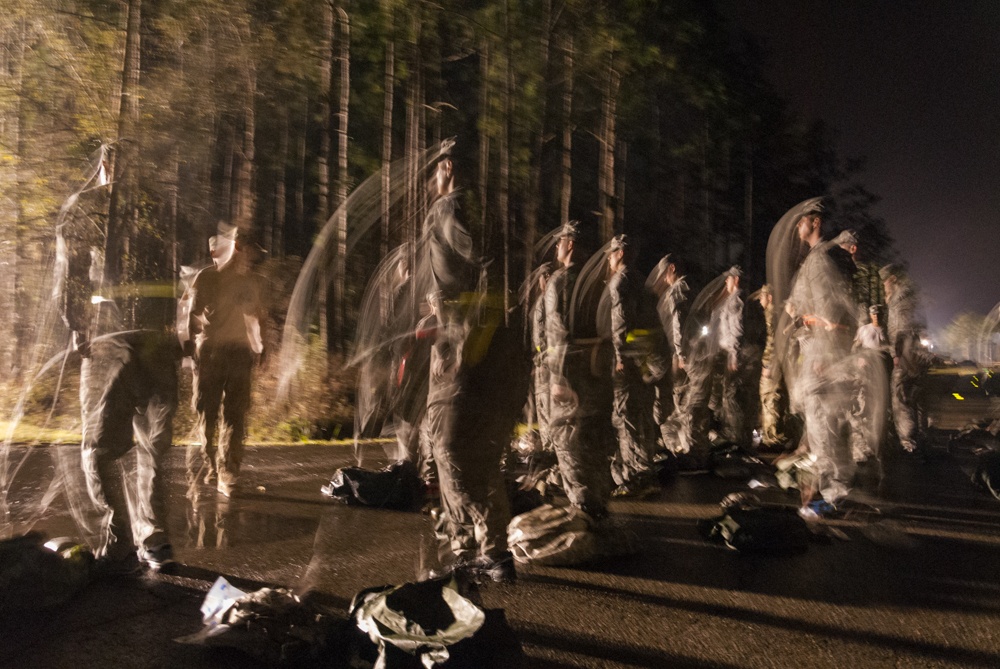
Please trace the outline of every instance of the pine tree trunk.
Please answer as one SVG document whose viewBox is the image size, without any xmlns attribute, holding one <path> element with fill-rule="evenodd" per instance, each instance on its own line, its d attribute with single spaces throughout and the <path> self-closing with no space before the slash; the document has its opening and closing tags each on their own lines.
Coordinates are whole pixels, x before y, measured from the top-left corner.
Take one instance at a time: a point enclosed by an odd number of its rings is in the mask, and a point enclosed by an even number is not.
<svg viewBox="0 0 1000 669">
<path fill-rule="evenodd" d="M 289 130 L 288 109 L 283 106 L 281 110 L 281 134 L 279 139 L 278 164 L 275 182 L 273 224 L 272 229 L 266 237 L 268 245 L 268 250 L 272 257 L 283 257 L 284 253 L 283 243 L 286 214 L 286 190 L 287 166 L 289 155 Z"/>
<path fill-rule="evenodd" d="M 135 132 L 139 116 L 139 90 L 141 42 L 141 0 L 128 0 L 125 48 L 117 134 L 116 156 L 113 163 L 108 220 L 106 234 L 104 281 L 112 285 L 117 285 L 123 280 L 129 246 L 128 239 L 130 223 L 135 219 L 132 213 L 137 164 L 135 158 L 138 154 Z"/>
<path fill-rule="evenodd" d="M 489 42 L 484 38 L 480 53 L 480 79 L 481 91 L 480 100 L 479 165 L 478 181 L 479 185 L 481 224 L 481 232 L 482 238 L 481 245 L 482 253 L 486 253 L 489 246 L 488 232 L 489 228 L 488 214 L 489 192 L 489 179 L 490 138 L 487 126 L 490 118 L 490 111 L 489 107 L 490 95 L 489 75 L 490 71 L 490 55 Z"/>
<path fill-rule="evenodd" d="M 562 112 L 562 176 L 560 206 L 560 223 L 568 222 L 572 187 L 572 143 L 573 129 L 572 120 L 574 77 L 574 44 L 572 35 L 568 35 L 564 51 L 564 86 Z"/>
<path fill-rule="evenodd" d="M 509 308 L 510 276 L 510 236 L 511 220 L 509 204 L 511 184 L 510 169 L 511 120 L 513 113 L 512 90 L 512 59 L 510 27 L 510 13 L 509 0 L 504 0 L 505 42 L 503 85 L 503 114 L 501 131 L 500 162 L 500 174 L 499 215 L 501 220 L 502 240 L 502 261 L 504 308 L 505 318 Z"/>
<path fill-rule="evenodd" d="M 395 52 L 394 15 L 391 1 L 387 0 L 384 4 L 383 10 L 388 26 L 385 50 L 385 64 L 384 85 L 381 181 L 382 187 L 381 209 L 382 225 L 380 245 L 380 257 L 384 257 L 388 254 L 390 242 L 390 191 L 391 187 L 390 166 L 392 159 L 392 143 L 395 76 Z"/>
<path fill-rule="evenodd" d="M 340 90 L 338 110 L 338 168 L 336 202 L 333 210 L 339 211 L 337 223 L 337 245 L 334 272 L 334 320 L 333 329 L 334 345 L 342 351 L 344 344 L 346 304 L 345 305 L 346 286 L 347 218 L 346 210 L 343 206 L 347 198 L 348 184 L 348 130 L 350 91 L 350 17 L 341 5 L 337 8 L 340 26 L 340 50 L 339 54 L 340 70 Z"/>
<path fill-rule="evenodd" d="M 552 1 L 544 0 L 540 46 L 540 71 L 541 75 L 539 124 L 534 139 L 529 188 L 525 205 L 525 221 L 524 244 L 525 262 L 524 275 L 527 280 L 535 265 L 534 246 L 537 238 L 542 195 L 542 169 L 547 110 L 548 86 L 548 66 L 550 56 Z"/>
<path fill-rule="evenodd" d="M 318 95 L 320 125 L 320 135 L 317 159 L 317 201 L 316 224 L 317 232 L 323 227 L 330 215 L 330 172 L 329 161 L 331 146 L 331 103 L 330 105 L 333 54 L 335 33 L 333 0 L 323 0 L 323 33 L 321 50 Z"/>
<path fill-rule="evenodd" d="M 600 229 L 602 242 L 608 241 L 614 234 L 615 223 L 614 206 L 615 182 L 615 134 L 616 102 L 620 80 L 620 76 L 614 66 L 614 56 L 610 52 L 606 58 L 600 134 L 599 139 L 599 196 L 598 209 L 600 213 Z"/>
<path fill-rule="evenodd" d="M 238 157 L 238 169 L 236 173 L 234 219 L 234 223 L 243 234 L 249 232 L 253 228 L 254 208 L 253 182 L 255 155 L 255 135 L 256 119 L 255 112 L 256 90 L 256 73 L 254 64 L 248 59 L 244 71 L 246 96 L 243 112 L 243 130 Z"/>
<path fill-rule="evenodd" d="M 26 275 L 33 267 L 29 257 L 27 230 L 23 217 L 23 191 L 21 167 L 25 147 L 22 126 L 23 100 L 23 66 L 27 26 L 22 18 L 10 31 L 4 41 L 2 72 L 9 78 L 9 86 L 13 96 L 12 109 L 6 109 L 3 139 L 7 146 L 13 148 L 12 162 L 4 168 L 3 201 L 9 208 L 5 207 L 3 219 L 3 235 L 0 241 L 0 268 L 2 279 L 0 286 L 0 307 L 5 313 L 14 315 L 13 319 L 5 319 L 0 336 L 3 346 L 0 356 L 0 377 L 16 382 L 22 378 L 29 350 L 34 318 L 30 316 L 32 305 L 31 292 L 25 289 Z"/>
</svg>

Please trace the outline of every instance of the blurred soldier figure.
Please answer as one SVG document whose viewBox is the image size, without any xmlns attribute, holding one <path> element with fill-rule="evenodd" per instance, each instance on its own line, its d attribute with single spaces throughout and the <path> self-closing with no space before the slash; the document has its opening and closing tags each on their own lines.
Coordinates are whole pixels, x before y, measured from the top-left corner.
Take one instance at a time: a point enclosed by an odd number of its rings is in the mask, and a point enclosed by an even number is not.
<svg viewBox="0 0 1000 669">
<path fill-rule="evenodd" d="M 534 358 L 533 389 L 535 418 L 537 422 L 541 448 L 545 450 L 551 450 L 550 417 L 551 412 L 550 383 L 549 371 L 545 361 L 547 350 L 545 323 L 546 317 L 544 297 L 547 285 L 552 273 L 551 263 L 544 263 L 535 271 L 537 293 L 530 307 L 530 334 Z"/>
<path fill-rule="evenodd" d="M 426 422 L 439 479 L 443 526 L 457 567 L 499 582 L 515 579 L 513 560 L 507 548 L 506 527 L 511 515 L 500 465 L 526 394 L 528 373 L 527 358 L 523 361 L 513 352 L 523 350 L 517 330 L 503 327 L 503 312 L 489 307 L 476 289 L 480 263 L 473 254 L 472 238 L 457 216 L 458 194 L 455 184 L 455 160 L 447 153 L 436 166 L 435 183 L 439 197 L 427 213 L 418 251 L 417 279 L 427 281 L 432 287 L 431 305 L 438 319 L 431 353 Z"/>
<path fill-rule="evenodd" d="M 552 437 L 565 490 L 571 503 L 597 520 L 606 516 L 611 489 L 609 462 L 607 409 L 610 399 L 606 381 L 599 377 L 600 370 L 592 366 L 592 360 L 599 359 L 600 345 L 594 320 L 583 317 L 586 312 L 573 298 L 583 292 L 578 289 L 580 269 L 574 258 L 577 230 L 574 224 L 566 223 L 561 230 L 556 247 L 556 257 L 560 267 L 553 273 L 545 293 L 547 358 L 550 373 Z"/>
<path fill-rule="evenodd" d="M 852 284 L 857 268 L 854 259 L 854 253 L 856 252 L 858 240 L 855 234 L 852 230 L 844 230 L 839 233 L 831 242 L 828 246 L 828 253 L 844 276 L 848 283 Z"/>
<path fill-rule="evenodd" d="M 680 273 L 677 260 L 668 255 L 661 259 L 647 279 L 646 286 L 656 299 L 656 309 L 661 330 L 655 340 L 659 350 L 653 353 L 662 359 L 662 370 L 654 370 L 654 382 L 653 419 L 659 429 L 664 448 L 671 452 L 677 452 L 677 428 L 673 420 L 675 409 L 679 404 L 685 376 L 685 353 L 682 334 L 683 312 L 689 288 L 685 279 Z"/>
<path fill-rule="evenodd" d="M 162 461 L 172 442 L 172 422 L 177 406 L 177 369 L 181 348 L 167 317 L 147 324 L 153 328 L 119 332 L 91 339 L 92 326 L 99 315 L 93 313 L 94 304 L 108 310 L 113 304 L 101 295 L 114 294 L 116 287 L 102 285 L 101 253 L 90 233 L 94 227 L 89 219 L 69 217 L 57 228 L 57 250 L 63 319 L 73 334 L 73 347 L 81 355 L 80 396 L 82 420 L 81 462 L 89 495 L 101 517 L 100 537 L 95 553 L 108 573 L 124 572 L 135 568 L 137 559 L 155 571 L 173 564 L 173 553 L 167 531 L 166 488 Z M 135 504 L 130 508 L 124 491 L 120 458 L 136 447 L 136 469 L 134 473 Z M 143 293 L 148 286 L 130 286 L 128 293 L 148 302 L 156 293 Z M 173 308 L 160 310 L 160 314 L 172 313 Z M 156 310 L 139 309 L 148 314 Z"/>
<path fill-rule="evenodd" d="M 893 363 L 891 382 L 892 407 L 896 432 L 903 449 L 908 452 L 917 451 L 921 437 L 926 428 L 926 415 L 923 378 L 929 366 L 929 356 L 920 342 L 921 325 L 917 318 L 917 295 L 912 284 L 899 267 L 890 265 L 880 271 L 887 299 L 888 321 L 888 343 Z"/>
<path fill-rule="evenodd" d="M 775 327 L 776 321 L 771 287 L 766 284 L 750 296 L 761 304 L 765 321 L 766 341 L 761 359 L 762 369 L 759 387 L 761 406 L 761 442 L 765 447 L 778 447 L 787 441 L 784 428 L 788 407 L 787 392 L 779 374 L 774 371 L 779 362 L 775 355 Z"/>
<path fill-rule="evenodd" d="M 884 411 L 889 404 L 888 397 L 878 398 L 871 396 L 873 389 L 863 382 L 863 377 L 858 378 L 856 403 L 851 412 L 851 442 L 853 457 L 857 463 L 878 456 L 882 435 L 875 435 L 874 441 L 869 437 L 873 411 Z M 859 358 L 859 365 L 863 366 L 868 364 L 868 359 L 884 364 L 888 373 L 891 364 L 887 352 L 886 340 L 879 322 L 879 305 L 871 305 L 868 310 L 870 321 L 861 326 L 857 330 L 852 347 L 852 351 L 869 351 L 874 354 L 868 358 Z"/>
<path fill-rule="evenodd" d="M 873 306 L 883 309 L 886 302 L 886 298 L 883 283 L 879 273 L 879 268 L 877 264 L 863 261 L 859 253 L 859 243 L 856 235 L 852 232 L 853 238 L 842 246 L 850 253 L 856 268 L 852 278 L 852 290 L 855 300 L 859 306 L 859 312 L 862 317 L 862 321 L 870 315 Z M 885 335 L 885 312 L 881 311 L 878 326 Z"/>
<path fill-rule="evenodd" d="M 230 497 L 236 487 L 243 455 L 247 416 L 251 399 L 252 370 L 264 352 L 260 325 L 264 314 L 260 281 L 251 271 L 251 251 L 236 244 L 236 229 L 231 229 L 226 233 L 215 236 L 209 242 L 214 264 L 198 273 L 190 290 L 191 308 L 188 327 L 190 339 L 186 344 L 185 353 L 195 359 L 194 403 L 198 416 L 198 429 L 205 483 L 215 483 L 219 493 Z M 189 476 L 196 478 L 194 450 L 189 452 Z M 220 408 L 222 412 L 222 424 L 217 445 L 216 438 Z"/>
<path fill-rule="evenodd" d="M 843 364 L 849 353 L 855 327 L 854 307 L 848 282 L 828 252 L 829 244 L 822 241 L 822 217 L 824 210 L 822 203 L 817 200 L 804 210 L 796 225 L 798 239 L 810 248 L 798 270 L 785 308 L 799 326 L 799 341 L 802 359 L 795 390 L 804 414 L 806 438 L 811 455 L 815 458 L 813 469 L 814 481 L 809 485 L 799 485 L 806 504 L 817 490 L 826 502 L 834 504 L 847 494 L 856 467 L 846 439 L 849 429 L 847 422 L 853 398 L 849 375 L 837 365 Z"/>
<path fill-rule="evenodd" d="M 680 450 L 691 457 L 681 460 L 685 468 L 700 469 L 706 465 L 711 439 L 709 434 L 713 421 L 719 425 L 722 437 L 747 447 L 750 443 L 750 430 L 744 407 L 740 405 L 740 391 L 739 363 L 743 324 L 744 305 L 739 287 L 742 270 L 734 266 L 708 284 L 695 301 L 685 326 L 690 353 L 687 366 L 689 383 L 681 417 Z"/>
<path fill-rule="evenodd" d="M 612 494 L 617 497 L 648 495 L 657 490 L 651 469 L 655 440 L 653 432 L 651 390 L 643 381 L 642 360 L 633 341 L 648 336 L 639 332 L 640 293 L 625 260 L 629 242 L 625 235 L 616 235 L 609 244 L 608 263 L 612 275 L 607 285 L 610 308 L 611 340 L 614 353 L 612 423 L 616 430 L 618 445 L 611 463 L 612 477 L 617 486 Z"/>
</svg>

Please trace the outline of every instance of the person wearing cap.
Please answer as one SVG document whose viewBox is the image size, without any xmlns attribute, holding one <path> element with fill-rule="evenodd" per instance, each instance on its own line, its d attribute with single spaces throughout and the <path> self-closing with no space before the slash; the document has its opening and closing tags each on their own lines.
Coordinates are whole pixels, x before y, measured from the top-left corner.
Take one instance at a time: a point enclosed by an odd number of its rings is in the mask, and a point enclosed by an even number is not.
<svg viewBox="0 0 1000 669">
<path fill-rule="evenodd" d="M 253 371 L 264 352 L 261 330 L 264 313 L 261 281 L 251 268 L 251 250 L 236 239 L 236 229 L 226 227 L 210 246 L 214 264 L 198 272 L 190 289 L 191 310 L 188 319 L 189 340 L 185 344 L 185 353 L 195 361 L 194 405 L 198 418 L 197 424 L 199 448 L 189 450 L 188 474 L 192 485 L 200 478 L 207 484 L 214 484 L 220 494 L 231 497 L 237 485 L 243 457 L 247 417 L 250 408 Z M 222 425 L 218 424 L 221 409 Z"/>
<path fill-rule="evenodd" d="M 749 447 L 752 417 L 747 414 L 748 408 L 742 400 L 741 351 L 744 332 L 744 302 L 740 293 L 741 268 L 733 266 L 706 286 L 699 295 L 685 325 L 689 348 L 688 373 L 689 384 L 680 418 L 680 452 L 687 455 L 681 459 L 681 468 L 699 470 L 708 464 L 713 419 L 719 426 L 723 438 Z"/>
<path fill-rule="evenodd" d="M 817 491 L 828 504 L 835 504 L 849 492 L 855 469 L 855 462 L 845 435 L 849 433 L 848 416 L 853 395 L 847 376 L 838 372 L 836 366 L 848 357 L 856 325 L 856 311 L 848 281 L 829 254 L 822 235 L 824 209 L 821 201 L 817 201 L 797 220 L 796 231 L 799 240 L 809 249 L 798 270 L 785 309 L 799 326 L 798 335 L 801 358 L 800 372 L 792 390 L 804 415 L 805 440 L 815 461 L 812 467 L 812 482 L 800 487 L 804 504 L 809 504 Z"/>
<path fill-rule="evenodd" d="M 854 263 L 854 270 L 851 280 L 853 295 L 859 309 L 860 319 L 863 323 L 869 317 L 871 306 L 884 307 L 886 301 L 883 283 L 879 274 L 879 264 L 864 261 L 859 252 L 859 242 L 858 235 L 852 230 L 848 230 L 840 246 L 849 253 Z M 884 311 L 880 316 L 880 327 L 885 335 Z"/>
<path fill-rule="evenodd" d="M 550 422 L 551 418 L 550 377 L 545 361 L 547 347 L 545 325 L 546 316 L 544 298 L 546 287 L 552 273 L 552 265 L 546 261 L 535 271 L 537 295 L 530 306 L 530 334 L 533 351 L 533 383 L 532 390 L 534 402 L 534 409 L 541 449 L 548 451 L 552 450 Z"/>
<path fill-rule="evenodd" d="M 896 433 L 903 450 L 913 453 L 921 447 L 921 435 L 926 429 L 927 414 L 925 404 L 923 378 L 930 365 L 930 356 L 920 342 L 922 329 L 917 317 L 917 295 L 914 286 L 899 266 L 889 265 L 880 270 L 887 301 L 887 340 L 893 363 L 891 378 L 891 395 L 893 416 Z"/>
<path fill-rule="evenodd" d="M 512 556 L 508 549 L 506 528 L 511 516 L 501 463 L 526 395 L 530 360 L 511 354 L 511 347 L 523 349 L 519 331 L 515 340 L 511 338 L 512 329 L 503 327 L 503 314 L 490 309 L 477 292 L 481 263 L 473 251 L 472 238 L 459 218 L 456 160 L 446 152 L 437 163 L 434 180 L 438 197 L 428 211 L 416 252 L 415 278 L 430 284 L 428 301 L 437 320 L 431 346 L 425 426 L 438 478 L 441 507 L 439 530 L 453 561 L 449 568 L 503 583 L 517 578 Z"/>
<path fill-rule="evenodd" d="M 863 375 L 858 378 L 855 404 L 851 412 L 851 446 L 854 459 L 859 463 L 870 458 L 877 458 L 883 435 L 871 435 L 870 427 L 873 423 L 875 411 L 885 411 L 889 404 L 889 398 L 887 394 L 879 401 L 873 390 L 865 383 Z M 888 349 L 885 336 L 879 322 L 880 305 L 871 305 L 868 309 L 869 321 L 857 329 L 852 348 L 856 352 L 867 353 L 867 357 L 860 357 L 858 364 L 863 369 L 870 363 L 886 368 L 892 364 L 888 357 Z"/>
<path fill-rule="evenodd" d="M 668 254 L 660 260 L 647 280 L 647 286 L 653 297 L 660 327 L 655 341 L 659 349 L 656 353 L 663 359 L 663 368 L 658 376 L 652 379 L 654 391 L 653 408 L 653 420 L 659 431 L 663 446 L 669 452 L 677 451 L 677 427 L 673 415 L 676 407 L 680 406 L 685 376 L 685 350 L 682 328 L 689 287 L 679 268 L 679 259 Z"/>
<path fill-rule="evenodd" d="M 596 520 L 606 516 L 611 490 L 611 478 L 608 464 L 610 427 L 607 408 L 611 401 L 607 382 L 598 376 L 602 370 L 593 368 L 592 361 L 599 357 L 601 341 L 597 334 L 596 322 L 580 316 L 587 311 L 574 302 L 573 297 L 581 269 L 575 259 L 577 234 L 576 224 L 568 223 L 561 228 L 556 247 L 556 257 L 559 267 L 552 275 L 545 292 L 547 359 L 550 375 L 550 383 L 552 438 L 565 491 L 571 503 Z"/>
<path fill-rule="evenodd" d="M 135 570 L 141 564 L 158 571 L 173 565 L 174 557 L 167 526 L 165 469 L 162 463 L 172 444 L 173 421 L 178 401 L 178 365 L 182 350 L 171 325 L 158 318 L 135 324 L 140 328 L 93 337 L 98 322 L 107 327 L 111 295 L 136 295 L 135 313 L 150 316 L 165 309 L 142 309 L 145 302 L 162 302 L 161 295 L 143 293 L 143 286 L 132 284 L 126 293 L 121 286 L 103 285 L 103 257 L 92 221 L 71 211 L 57 228 L 58 299 L 63 319 L 72 332 L 72 347 L 81 357 L 80 379 L 81 441 L 81 464 L 88 494 L 100 518 L 95 552 L 100 573 L 119 574 Z M 135 469 L 122 465 L 122 458 L 129 452 L 135 453 Z M 134 490 L 134 503 L 130 505 L 125 490 Z"/>
<path fill-rule="evenodd" d="M 635 339 L 646 337 L 639 332 L 640 293 L 634 282 L 626 260 L 629 242 L 625 234 L 614 236 L 609 245 L 608 264 L 612 274 L 607 284 L 610 307 L 611 341 L 614 353 L 612 374 L 613 386 L 612 423 L 617 433 L 617 446 L 611 464 L 612 478 L 617 486 L 611 495 L 617 497 L 634 496 L 641 497 L 655 492 L 657 487 L 652 471 L 652 462 L 655 440 L 652 421 L 652 400 L 650 390 L 643 382 L 642 360 L 634 343 Z"/>
</svg>

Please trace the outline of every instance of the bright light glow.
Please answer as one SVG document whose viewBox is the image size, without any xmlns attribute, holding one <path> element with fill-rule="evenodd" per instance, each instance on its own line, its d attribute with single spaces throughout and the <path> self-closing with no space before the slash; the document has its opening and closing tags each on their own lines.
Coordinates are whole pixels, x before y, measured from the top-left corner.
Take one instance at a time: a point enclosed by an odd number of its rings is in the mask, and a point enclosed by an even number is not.
<svg viewBox="0 0 1000 669">
<path fill-rule="evenodd" d="M 706 336 L 709 334 L 709 330 L 708 326 L 703 326 L 701 329 L 701 334 L 702 336 Z"/>
<path fill-rule="evenodd" d="M 926 348 L 932 349 L 933 348 L 933 344 L 930 340 L 926 338 L 922 338 L 920 341 L 921 345 L 925 347 Z"/>
</svg>

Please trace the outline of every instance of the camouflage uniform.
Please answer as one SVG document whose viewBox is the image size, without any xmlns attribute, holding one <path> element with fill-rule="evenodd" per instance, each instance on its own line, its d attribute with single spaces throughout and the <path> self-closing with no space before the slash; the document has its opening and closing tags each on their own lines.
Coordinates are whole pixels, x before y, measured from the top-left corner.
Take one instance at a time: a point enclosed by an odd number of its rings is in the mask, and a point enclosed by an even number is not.
<svg viewBox="0 0 1000 669">
<path fill-rule="evenodd" d="M 95 553 L 113 560 L 122 560 L 139 547 L 141 553 L 169 546 L 165 505 L 166 491 L 162 461 L 172 442 L 172 422 L 177 406 L 177 366 L 181 348 L 175 335 L 165 330 L 138 330 L 99 337 L 90 343 L 92 296 L 101 276 L 100 255 L 92 222 L 83 220 L 70 220 L 57 231 L 57 254 L 60 270 L 60 305 L 64 321 L 80 340 L 90 342 L 81 364 L 80 391 L 82 425 L 81 462 L 88 493 L 101 518 L 100 537 Z M 135 502 L 131 515 L 124 489 L 119 458 L 136 448 Z"/>
<path fill-rule="evenodd" d="M 847 282 L 828 253 L 826 245 L 820 242 L 810 250 L 799 269 L 788 301 L 795 313 L 805 323 L 800 333 L 801 367 L 794 391 L 804 412 L 805 434 L 810 452 L 816 459 L 813 469 L 818 490 L 826 501 L 833 503 L 847 494 L 856 467 L 847 441 L 849 405 L 853 396 L 850 378 L 843 374 L 838 367 L 848 357 L 853 336 L 854 314 Z"/>
<path fill-rule="evenodd" d="M 570 329 L 573 288 L 579 277 L 579 268 L 575 263 L 555 271 L 545 292 L 547 356 L 552 393 L 551 398 L 551 424 L 552 438 L 566 492 L 572 504 L 594 517 L 605 516 L 611 489 L 609 462 L 610 428 L 607 409 L 611 401 L 609 383 L 601 376 L 610 365 L 610 351 L 601 346 L 594 325 L 576 323 L 575 329 Z"/>
<path fill-rule="evenodd" d="M 762 369 L 768 372 L 761 375 L 760 386 L 761 410 L 761 440 L 763 444 L 770 446 L 781 444 L 787 440 L 783 428 L 784 418 L 787 412 L 787 395 L 779 375 L 776 370 L 772 370 L 772 365 L 777 363 L 774 356 L 775 340 L 775 317 L 773 303 L 764 309 L 764 314 L 767 339 L 761 359 Z"/>
<path fill-rule="evenodd" d="M 680 407 L 686 373 L 679 367 L 684 360 L 684 353 L 682 332 L 683 306 L 687 299 L 688 286 L 684 278 L 680 278 L 662 294 L 657 301 L 657 310 L 663 334 L 664 374 L 655 382 L 654 389 L 653 420 L 659 428 L 664 447 L 671 451 L 677 451 L 677 427 L 674 417 L 675 408 Z"/>
<path fill-rule="evenodd" d="M 441 299 L 436 333 L 433 339 L 425 421 L 439 480 L 443 517 L 452 552 L 459 563 L 481 558 L 495 563 L 509 558 L 505 531 L 511 513 L 500 464 L 527 391 L 528 368 L 521 343 L 511 334 L 517 330 L 503 327 L 503 313 L 480 306 L 479 296 L 467 297 L 476 287 L 477 260 L 473 255 L 471 237 L 457 217 L 457 192 L 440 197 L 428 211 L 418 253 L 417 277 L 429 280 L 431 290 Z"/>
<path fill-rule="evenodd" d="M 688 334 L 690 350 L 688 361 L 688 389 L 680 419 L 680 451 L 690 453 L 699 464 L 707 460 L 712 416 L 721 425 L 723 437 L 738 443 L 749 443 L 748 420 L 740 400 L 740 378 L 739 365 L 741 341 L 743 334 L 743 302 L 738 291 L 728 295 L 719 296 L 720 287 L 709 285 L 699 296 L 698 303 L 710 298 L 700 313 L 689 316 Z M 701 323 L 707 327 L 707 335 L 695 328 Z M 723 279 L 731 273 L 727 272 L 718 279 Z"/>
<path fill-rule="evenodd" d="M 901 445 L 906 451 L 911 452 L 917 449 L 919 436 L 926 428 L 926 410 L 924 404 L 923 377 L 929 365 L 928 356 L 920 345 L 919 326 L 916 319 L 916 297 L 911 286 L 900 279 L 900 284 L 888 302 L 888 343 L 894 362 L 891 378 L 891 397 L 895 429 Z"/>
<path fill-rule="evenodd" d="M 613 373 L 613 388 L 612 423 L 617 433 L 618 447 L 615 452 L 611 466 L 612 478 L 617 485 L 629 484 L 650 475 L 655 441 L 651 410 L 652 404 L 651 389 L 643 383 L 642 362 L 630 349 L 629 338 L 637 328 L 639 294 L 631 280 L 631 273 L 627 267 L 621 267 L 609 280 L 607 287 L 610 304 L 611 340 L 614 353 L 614 370 L 621 363 L 622 371 Z"/>
</svg>

